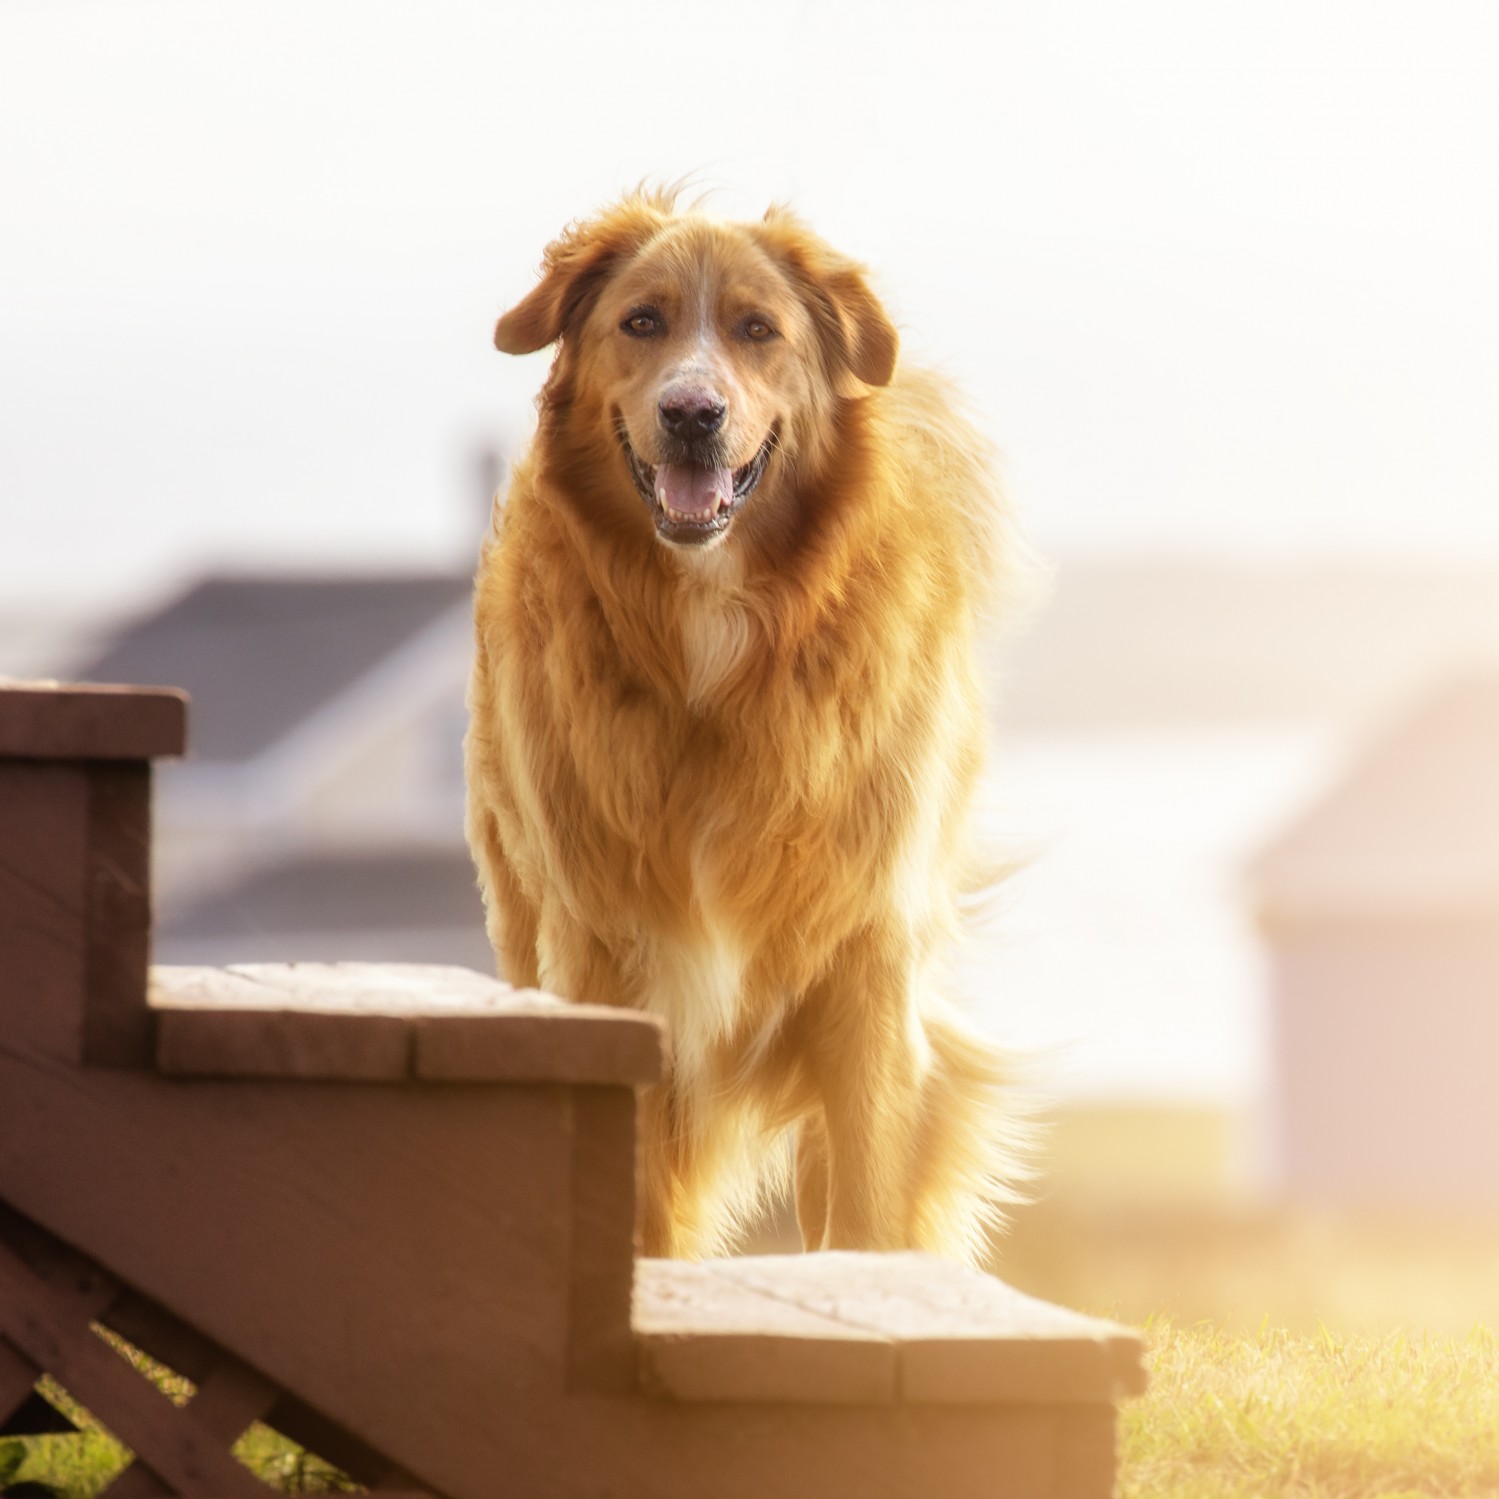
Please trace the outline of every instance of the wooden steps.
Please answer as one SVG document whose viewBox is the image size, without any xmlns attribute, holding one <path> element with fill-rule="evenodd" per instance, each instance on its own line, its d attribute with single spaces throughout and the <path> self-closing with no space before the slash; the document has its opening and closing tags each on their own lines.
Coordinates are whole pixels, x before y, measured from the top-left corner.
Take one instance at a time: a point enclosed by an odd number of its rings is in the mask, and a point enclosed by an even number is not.
<svg viewBox="0 0 1499 1499">
<path fill-rule="evenodd" d="M 144 916 L 148 763 L 106 756 L 110 706 L 134 724 L 124 749 L 161 753 L 161 724 L 131 696 L 60 692 L 53 724 L 46 693 L 0 696 L 0 1427 L 27 1408 L 35 1371 L 74 1372 L 144 1443 L 130 1492 L 194 1495 L 253 1491 L 217 1457 L 252 1412 L 379 1488 L 478 1499 L 501 1492 L 560 1499 L 826 1498 L 1087 1499 L 1112 1492 L 1115 1402 L 1142 1386 L 1137 1335 L 1027 1298 L 989 1277 L 919 1255 L 809 1255 L 685 1264 L 634 1260 L 635 1091 L 660 1076 L 663 1038 L 655 1022 L 630 1011 L 570 1005 L 462 970 L 403 965 L 313 964 L 146 970 Z M 96 1317 L 189 1378 L 216 1378 L 226 1392 L 168 1416 L 102 1362 L 88 1320 Z"/>
<path fill-rule="evenodd" d="M 697 1263 L 643 1260 L 636 1263 L 633 1322 L 644 1389 L 680 1400 L 807 1401 L 861 1404 L 1006 1402 L 1024 1405 L 1111 1403 L 1145 1388 L 1139 1336 L 1124 1328 L 1040 1302 L 985 1274 L 924 1254 L 829 1254 L 751 1257 Z"/>
</svg>

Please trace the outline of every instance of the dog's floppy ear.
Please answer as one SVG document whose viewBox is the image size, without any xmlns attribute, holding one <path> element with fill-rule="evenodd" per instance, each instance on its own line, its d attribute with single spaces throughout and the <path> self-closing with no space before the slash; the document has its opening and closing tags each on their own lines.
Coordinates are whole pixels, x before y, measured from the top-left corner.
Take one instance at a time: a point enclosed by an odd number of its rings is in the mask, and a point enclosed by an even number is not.
<svg viewBox="0 0 1499 1499">
<path fill-rule="evenodd" d="M 619 260 L 644 244 L 665 222 L 670 207 L 660 198 L 639 193 L 594 219 L 571 224 L 545 251 L 539 285 L 499 319 L 493 340 L 500 351 L 515 355 L 531 353 L 557 341 L 584 314 L 594 296 Z"/>
<path fill-rule="evenodd" d="M 843 360 L 848 370 L 867 385 L 887 386 L 894 375 L 899 345 L 898 334 L 881 303 L 868 285 L 861 268 L 848 263 L 822 278 L 822 287 L 836 315 Z"/>
<path fill-rule="evenodd" d="M 898 332 L 868 282 L 863 267 L 832 250 L 783 208 L 773 207 L 766 215 L 760 230 L 767 246 L 797 282 L 816 323 L 831 367 L 846 371 L 870 386 L 887 386 L 893 376 L 899 348 Z"/>
</svg>

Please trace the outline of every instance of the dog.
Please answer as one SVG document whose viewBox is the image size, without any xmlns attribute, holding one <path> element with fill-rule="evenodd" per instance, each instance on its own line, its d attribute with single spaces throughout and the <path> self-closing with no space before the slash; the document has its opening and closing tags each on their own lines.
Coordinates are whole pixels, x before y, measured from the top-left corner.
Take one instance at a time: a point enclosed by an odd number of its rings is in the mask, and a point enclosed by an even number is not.
<svg viewBox="0 0 1499 1499">
<path fill-rule="evenodd" d="M 481 557 L 475 588 L 476 649 L 466 747 L 467 829 L 501 974 L 574 1000 L 635 1007 L 665 1018 L 672 1038 L 667 1078 L 640 1101 L 639 1239 L 646 1255 L 691 1258 L 724 1250 L 768 1191 L 794 1177 L 797 1220 L 808 1249 L 927 1250 L 976 1263 L 1021 1171 L 1023 1120 L 1008 1097 L 1009 1060 L 965 1028 L 936 995 L 930 972 L 976 882 L 964 816 L 984 759 L 985 718 L 975 661 L 976 622 L 1017 583 L 1021 561 L 985 444 L 942 379 L 898 363 L 898 334 L 864 272 L 780 207 L 757 222 L 731 223 L 677 207 L 674 194 L 641 191 L 565 231 L 546 249 L 539 284 L 498 320 L 497 348 L 519 356 L 556 344 L 533 442 L 516 465 Z"/>
</svg>

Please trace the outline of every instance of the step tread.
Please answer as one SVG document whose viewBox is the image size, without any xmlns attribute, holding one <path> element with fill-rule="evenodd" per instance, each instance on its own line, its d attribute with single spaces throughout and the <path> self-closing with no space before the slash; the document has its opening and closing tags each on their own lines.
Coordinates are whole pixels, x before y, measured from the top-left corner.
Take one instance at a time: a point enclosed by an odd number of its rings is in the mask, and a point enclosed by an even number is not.
<svg viewBox="0 0 1499 1499">
<path fill-rule="evenodd" d="M 1109 1402 L 1144 1389 L 1142 1338 L 1130 1329 L 1042 1302 L 978 1271 L 918 1253 L 864 1254 L 834 1252 L 701 1262 L 639 1261 L 636 1268 L 634 1323 L 644 1386 L 656 1393 L 680 1400 L 723 1400 L 1037 1404 Z"/>
<path fill-rule="evenodd" d="M 308 1080 L 557 1083 L 634 1086 L 659 1079 L 663 1052 L 662 1025 L 651 1016 L 611 1007 L 568 1003 L 539 991 L 517 988 L 469 969 L 440 965 L 348 962 L 234 965 L 226 968 L 158 966 L 152 970 L 148 997 L 157 1022 L 156 1070 L 173 1076 L 298 1078 Z"/>
</svg>

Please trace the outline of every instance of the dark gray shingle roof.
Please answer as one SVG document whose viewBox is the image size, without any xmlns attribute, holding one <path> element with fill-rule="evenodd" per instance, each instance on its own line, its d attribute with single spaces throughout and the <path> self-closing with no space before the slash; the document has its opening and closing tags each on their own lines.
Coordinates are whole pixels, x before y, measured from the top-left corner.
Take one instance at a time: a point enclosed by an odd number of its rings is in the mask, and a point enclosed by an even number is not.
<svg viewBox="0 0 1499 1499">
<path fill-rule="evenodd" d="M 209 577 L 164 608 L 123 628 L 109 647 L 74 673 L 78 680 L 177 686 L 191 692 L 190 749 L 196 760 L 233 763 L 248 760 L 270 746 L 433 621 L 468 597 L 472 582 L 465 575 L 295 578 L 273 577 Z"/>
</svg>

